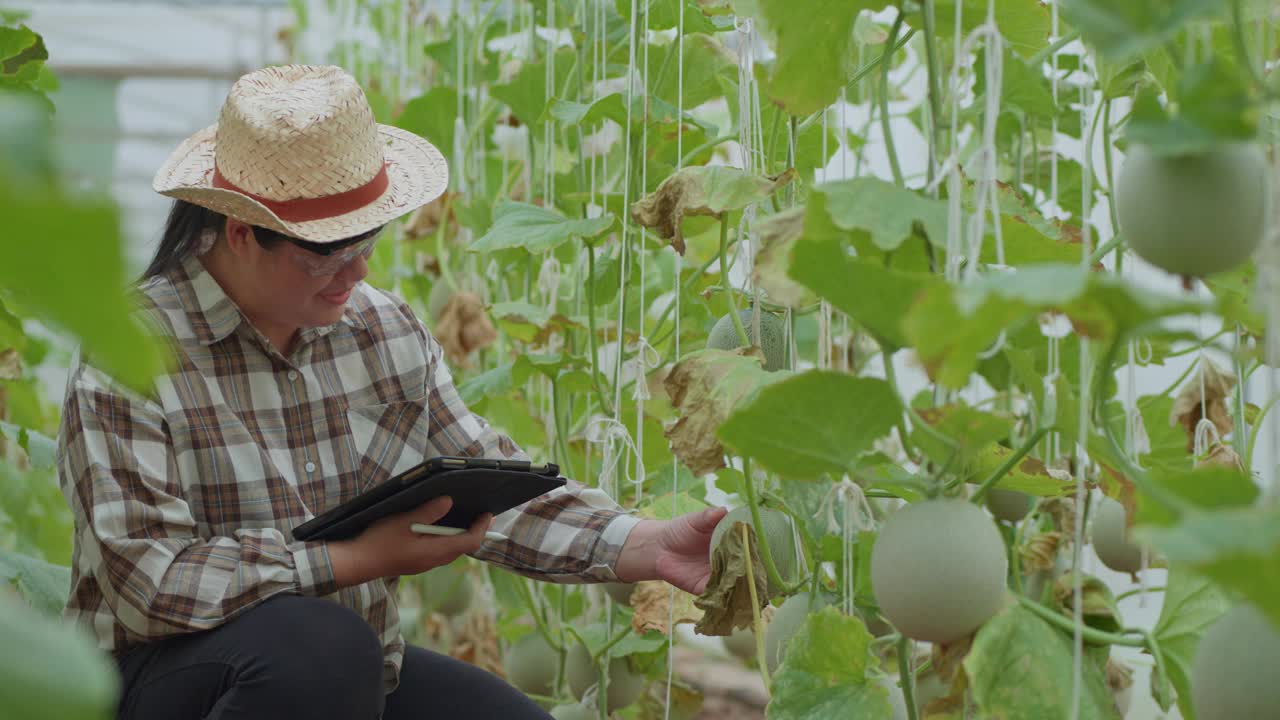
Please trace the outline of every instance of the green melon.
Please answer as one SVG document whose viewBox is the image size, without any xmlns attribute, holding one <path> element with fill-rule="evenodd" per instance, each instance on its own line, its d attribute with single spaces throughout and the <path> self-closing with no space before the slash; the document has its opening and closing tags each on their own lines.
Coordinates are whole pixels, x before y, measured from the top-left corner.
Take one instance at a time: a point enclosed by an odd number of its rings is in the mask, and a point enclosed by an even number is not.
<svg viewBox="0 0 1280 720">
<path fill-rule="evenodd" d="M 426 573 L 423 582 L 423 604 L 428 611 L 440 613 L 448 617 L 455 617 L 466 611 L 472 604 L 474 592 L 471 576 L 467 573 L 465 564 L 459 560 L 451 564 L 435 568 Z"/>
<path fill-rule="evenodd" d="M 1096 553 L 1104 565 L 1115 571 L 1133 573 L 1138 572 L 1142 566 L 1142 550 L 1140 546 L 1129 541 L 1124 508 L 1120 503 L 1110 498 L 1104 498 L 1096 507 L 1092 523 L 1091 539 Z"/>
<path fill-rule="evenodd" d="M 534 631 L 521 637 L 509 647 L 503 661 L 503 666 L 507 679 L 512 685 L 526 693 L 545 696 L 551 696 L 554 691 L 554 683 L 558 660 L 557 653 L 546 641 L 540 632 Z"/>
<path fill-rule="evenodd" d="M 615 603 L 629 606 L 631 597 L 636 587 L 635 583 L 604 583 L 604 590 Z"/>
<path fill-rule="evenodd" d="M 1006 549 L 997 526 L 985 512 L 971 503 L 954 499 L 938 499 L 913 503 L 898 510 L 884 523 L 872 551 L 872 580 L 875 597 L 883 615 L 902 633 L 913 639 L 939 643 L 953 642 L 976 630 L 1002 607 L 1005 597 L 1007 565 Z"/>
<path fill-rule="evenodd" d="M 608 677 L 607 705 L 610 712 L 629 705 L 639 698 L 645 686 L 645 677 L 633 671 L 627 658 L 614 658 L 609 664 Z M 581 700 L 589 687 L 598 683 L 597 668 L 586 648 L 578 644 L 569 651 L 566 663 L 566 673 L 570 688 L 576 698 Z"/>
<path fill-rule="evenodd" d="M 1235 268 L 1247 261 L 1263 237 L 1270 203 L 1269 174 L 1265 156 L 1260 146 L 1250 143 L 1225 143 L 1205 152 L 1172 156 L 1157 155 L 1144 145 L 1130 145 L 1116 185 L 1116 208 L 1122 237 L 1137 254 L 1151 264 L 1174 274 L 1199 277 Z"/>
<path fill-rule="evenodd" d="M 765 371 L 776 371 L 787 367 L 786 359 L 785 324 L 781 318 L 768 312 L 761 312 L 760 331 L 761 340 L 758 344 L 761 348 L 765 357 L 764 367 Z M 733 350 L 743 346 L 730 314 L 725 314 L 714 325 L 706 344 L 707 348 L 722 350 Z M 751 309 L 739 310 L 739 317 L 748 334 L 753 340 L 751 325 Z"/>
<path fill-rule="evenodd" d="M 1192 663 L 1191 680 L 1192 700 L 1197 720 L 1280 720 L 1280 642 L 1280 629 L 1252 605 L 1242 604 L 1231 609 L 1209 628 L 1202 638 Z"/>
<path fill-rule="evenodd" d="M 723 637 L 723 643 L 727 651 L 745 662 L 750 663 L 756 656 L 756 647 L 755 634 L 750 628 L 736 628 L 730 635 Z"/>
<path fill-rule="evenodd" d="M 795 570 L 796 548 L 792 521 L 784 512 L 767 508 L 760 508 L 761 518 L 765 533 L 765 540 L 768 544 L 776 567 L 783 581 L 791 581 Z M 719 547 L 722 537 L 737 522 L 752 523 L 749 506 L 742 506 L 727 513 L 718 524 L 713 532 L 711 543 L 712 551 Z M 771 598 L 776 595 L 783 589 L 770 582 L 768 591 Z"/>
<path fill-rule="evenodd" d="M 803 625 L 808 615 L 821 609 L 827 604 L 821 599 L 811 603 L 809 592 L 801 592 L 786 599 L 774 614 L 766 629 L 765 638 L 765 657 L 770 673 L 774 673 L 785 658 L 787 646 Z"/>
<path fill-rule="evenodd" d="M 550 711 L 550 716 L 556 720 L 597 720 L 598 716 L 598 709 L 579 703 L 574 703 L 557 706 Z"/>
<path fill-rule="evenodd" d="M 1006 522 L 1016 523 L 1022 520 L 1030 511 L 1034 504 L 1034 497 L 1025 493 L 997 488 L 992 488 L 988 493 L 986 499 L 986 505 L 995 517 Z"/>
</svg>

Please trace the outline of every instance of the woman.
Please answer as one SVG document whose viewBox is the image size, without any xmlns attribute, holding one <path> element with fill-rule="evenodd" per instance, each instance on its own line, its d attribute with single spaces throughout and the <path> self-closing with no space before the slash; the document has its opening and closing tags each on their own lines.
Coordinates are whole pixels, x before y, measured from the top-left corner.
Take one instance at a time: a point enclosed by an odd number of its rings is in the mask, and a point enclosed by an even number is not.
<svg viewBox="0 0 1280 720">
<path fill-rule="evenodd" d="M 70 373 L 59 439 L 60 481 L 76 520 L 72 590 L 65 614 L 87 627 L 119 663 L 124 684 L 119 711 L 122 718 L 546 718 L 530 700 L 485 671 L 404 643 L 398 626 L 397 577 L 429 571 L 466 554 L 542 580 L 570 583 L 662 579 L 695 594 L 706 587 L 710 535 L 724 510 L 709 510 L 665 522 L 636 520 L 601 492 L 575 483 L 496 518 L 480 517 L 467 534 L 451 537 L 414 535 L 411 522 L 432 523 L 449 510 L 447 497 L 374 524 L 354 539 L 338 542 L 294 542 L 290 528 L 433 455 L 524 457 L 514 444 L 467 410 L 459 398 L 437 342 L 401 299 L 362 283 L 380 227 L 441 195 L 447 180 L 446 162 L 430 143 L 402 130 L 376 124 L 362 90 L 348 74 L 335 67 L 270 67 L 244 76 L 232 87 L 217 123 L 182 142 L 158 172 L 153 187 L 176 200 L 158 251 L 139 289 L 140 318 L 173 348 L 174 365 L 146 395 L 123 388 L 81 358 Z M 485 540 L 490 526 L 510 539 Z"/>
</svg>

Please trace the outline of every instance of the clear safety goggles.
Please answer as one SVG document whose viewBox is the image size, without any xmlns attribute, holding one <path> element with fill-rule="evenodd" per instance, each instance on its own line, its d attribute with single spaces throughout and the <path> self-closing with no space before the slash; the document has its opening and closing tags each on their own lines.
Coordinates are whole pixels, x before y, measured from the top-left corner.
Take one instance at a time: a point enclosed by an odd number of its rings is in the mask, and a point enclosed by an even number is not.
<svg viewBox="0 0 1280 720">
<path fill-rule="evenodd" d="M 306 251 L 302 253 L 293 253 L 291 257 L 298 267 L 309 275 L 315 277 L 327 276 L 337 274 L 359 255 L 367 259 L 372 255 L 374 247 L 380 235 L 380 229 L 367 237 L 327 244 L 310 243 L 286 237 L 289 242 Z"/>
</svg>

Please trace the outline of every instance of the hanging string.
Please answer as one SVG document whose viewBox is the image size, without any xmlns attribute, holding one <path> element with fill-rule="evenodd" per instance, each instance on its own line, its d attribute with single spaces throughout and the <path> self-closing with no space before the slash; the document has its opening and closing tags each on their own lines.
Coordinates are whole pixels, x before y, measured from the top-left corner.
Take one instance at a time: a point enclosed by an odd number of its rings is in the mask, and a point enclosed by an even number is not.
<svg viewBox="0 0 1280 720">
<path fill-rule="evenodd" d="M 1083 686 L 1083 576 L 1080 561 L 1084 539 L 1084 523 L 1086 496 L 1086 473 L 1089 463 L 1087 446 L 1090 424 L 1090 341 L 1082 335 L 1079 339 L 1080 355 L 1079 419 L 1077 431 L 1075 481 L 1075 503 L 1073 544 L 1073 675 L 1071 720 L 1078 720 L 1081 710 Z M 1090 217 L 1092 196 L 1092 157 L 1094 137 L 1091 129 L 1086 139 L 1082 163 L 1082 187 L 1081 191 L 1082 211 L 1080 222 L 1082 239 L 1081 266 L 1084 270 L 1089 271 L 1092 251 Z M 1088 117 L 1092 102 L 1091 86 L 1085 83 L 1080 85 L 1080 110 L 1082 127 L 1089 127 Z"/>
<path fill-rule="evenodd" d="M 644 402 L 650 398 L 647 382 L 648 371 L 660 365 L 660 358 L 646 337 L 645 321 L 647 313 L 647 300 L 646 296 L 647 282 L 646 270 L 648 254 L 645 247 L 646 228 L 640 227 L 638 231 L 638 250 L 640 274 L 639 281 L 639 311 L 638 315 L 639 331 L 635 361 L 635 385 L 632 398 L 636 401 L 636 443 L 642 448 L 644 444 Z M 639 71 L 640 75 L 641 95 L 644 99 L 641 128 L 640 175 L 640 190 L 642 194 L 647 191 L 647 142 L 649 122 L 648 84 L 649 42 L 649 4 L 645 2 L 642 29 L 645 39 Z M 635 498 L 637 503 L 641 500 L 645 478 L 642 467 L 634 483 Z M 653 361 L 648 361 L 648 353 L 652 353 Z"/>
<path fill-rule="evenodd" d="M 857 610 L 854 603 L 856 584 L 854 542 L 858 533 L 874 529 L 875 521 L 873 512 L 862 488 L 846 476 L 839 482 L 834 484 L 824 497 L 814 517 L 824 521 L 828 534 L 839 534 L 841 538 L 841 609 L 847 616 L 854 616 Z M 835 514 L 839 508 L 840 518 Z"/>
</svg>

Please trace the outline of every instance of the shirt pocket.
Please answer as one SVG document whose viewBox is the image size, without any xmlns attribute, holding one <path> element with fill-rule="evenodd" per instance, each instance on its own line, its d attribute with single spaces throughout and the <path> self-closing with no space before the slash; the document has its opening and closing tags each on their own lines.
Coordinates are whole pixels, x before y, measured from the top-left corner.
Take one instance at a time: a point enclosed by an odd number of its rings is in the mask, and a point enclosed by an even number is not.
<svg viewBox="0 0 1280 720">
<path fill-rule="evenodd" d="M 400 399 L 390 402 L 349 407 L 346 412 L 362 490 L 380 483 L 421 463 L 429 454 L 429 415 L 427 411 L 427 399 L 425 395 L 419 399 Z"/>
</svg>

